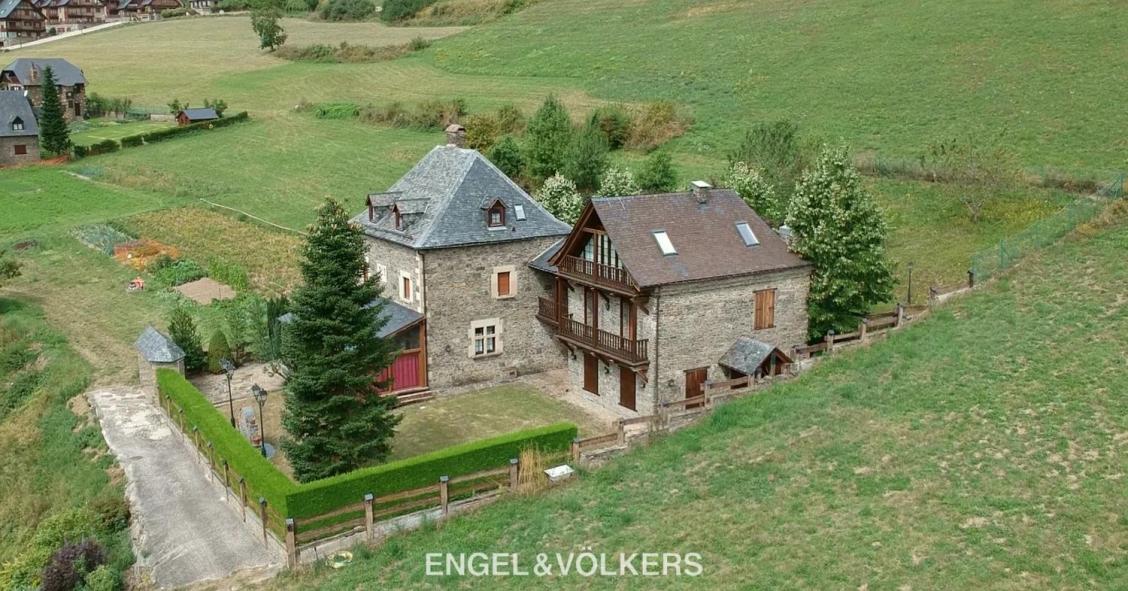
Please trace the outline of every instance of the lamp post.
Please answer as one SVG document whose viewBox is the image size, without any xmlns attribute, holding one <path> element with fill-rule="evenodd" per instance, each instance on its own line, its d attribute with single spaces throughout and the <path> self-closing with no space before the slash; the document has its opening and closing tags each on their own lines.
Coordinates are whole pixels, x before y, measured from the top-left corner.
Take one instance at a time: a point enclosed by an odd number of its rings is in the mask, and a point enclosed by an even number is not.
<svg viewBox="0 0 1128 591">
<path fill-rule="evenodd" d="M 259 409 L 260 441 L 260 446 L 263 457 L 267 457 L 267 454 L 265 441 L 264 418 L 263 408 L 267 397 L 267 391 L 255 383 L 252 387 L 253 395 L 258 405 Z"/>
<path fill-rule="evenodd" d="M 233 411 L 233 407 L 232 388 L 231 384 L 235 367 L 234 363 L 230 359 L 224 358 L 220 360 L 221 367 L 226 374 L 229 408 L 230 422 L 233 429 L 236 425 L 236 423 Z"/>
</svg>

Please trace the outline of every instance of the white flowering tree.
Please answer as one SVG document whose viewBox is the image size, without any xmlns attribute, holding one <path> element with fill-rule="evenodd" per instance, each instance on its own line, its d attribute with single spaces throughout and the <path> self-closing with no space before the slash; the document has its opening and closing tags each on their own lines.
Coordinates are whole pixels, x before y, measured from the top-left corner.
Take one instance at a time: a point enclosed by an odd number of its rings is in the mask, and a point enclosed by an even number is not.
<svg viewBox="0 0 1128 591">
<path fill-rule="evenodd" d="M 725 185 L 732 189 L 756 212 L 771 223 L 778 223 L 785 214 L 778 200 L 775 188 L 761 174 L 759 170 L 749 167 L 745 162 L 736 162 L 730 169 L 725 179 Z"/>
<path fill-rule="evenodd" d="M 551 213 L 558 218 L 569 223 L 574 223 L 578 217 L 584 205 L 584 201 L 573 182 L 558 173 L 547 179 L 539 190 L 535 192 L 534 198 Z"/>
<path fill-rule="evenodd" d="M 816 339 L 830 330 L 845 332 L 857 326 L 858 318 L 866 314 L 872 306 L 890 300 L 893 289 L 893 276 L 885 251 L 887 226 L 871 195 L 866 191 L 845 147 L 825 147 L 821 153 L 814 169 L 803 174 L 790 203 L 786 219 L 794 234 L 793 249 L 814 265 L 808 302 L 809 314 L 809 334 Z"/>
<path fill-rule="evenodd" d="M 598 195 L 610 197 L 637 195 L 640 191 L 631 172 L 623 167 L 615 166 L 611 166 L 606 171 L 601 180 Z"/>
</svg>

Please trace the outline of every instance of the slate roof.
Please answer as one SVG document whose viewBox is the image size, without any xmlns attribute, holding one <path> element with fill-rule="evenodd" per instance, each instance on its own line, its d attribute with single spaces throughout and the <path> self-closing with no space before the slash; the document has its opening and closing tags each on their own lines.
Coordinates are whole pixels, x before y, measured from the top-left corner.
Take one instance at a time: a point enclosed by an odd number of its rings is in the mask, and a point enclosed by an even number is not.
<svg viewBox="0 0 1128 591">
<path fill-rule="evenodd" d="M 41 71 L 50 65 L 56 83 L 61 86 L 72 86 L 78 84 L 85 84 L 86 80 L 81 70 L 63 58 L 18 58 L 3 68 L 5 72 L 13 72 L 21 83 L 26 86 L 40 85 L 42 80 L 42 73 L 37 81 L 31 82 L 31 65 L 37 65 Z"/>
<path fill-rule="evenodd" d="M 12 12 L 21 2 L 21 0 L 0 0 L 0 18 L 7 18 Z"/>
<path fill-rule="evenodd" d="M 191 108 L 180 111 L 191 121 L 202 121 L 218 119 L 219 118 L 214 108 Z"/>
<path fill-rule="evenodd" d="M 417 249 L 431 249 L 494 243 L 568 234 L 571 228 L 553 216 L 477 151 L 448 145 L 436 147 L 385 192 L 369 195 L 377 210 L 375 220 L 370 221 L 366 210 L 352 219 L 370 236 Z M 505 228 L 488 228 L 482 203 L 491 202 L 499 198 L 507 207 Z M 393 206 L 405 215 L 403 232 L 395 230 L 394 216 L 387 214 Z M 527 219 L 517 220 L 514 208 L 517 204 L 523 206 Z"/>
<path fill-rule="evenodd" d="M 184 351 L 170 338 L 161 333 L 150 325 L 146 327 L 137 340 L 134 345 L 147 361 L 155 363 L 174 363 L 186 357 Z"/>
<path fill-rule="evenodd" d="M 554 243 L 531 261 L 529 262 L 529 266 L 534 269 L 548 273 L 556 274 L 558 270 L 557 266 L 551 263 L 551 261 L 559 251 L 566 239 L 562 239 Z"/>
<path fill-rule="evenodd" d="M 423 315 L 407 307 L 385 298 L 381 298 L 384 307 L 380 317 L 386 319 L 384 326 L 377 332 L 377 337 L 384 338 L 397 333 L 406 328 L 415 324 L 423 319 Z M 293 313 L 286 313 L 277 319 L 284 324 L 288 324 L 293 321 L 294 317 Z M 375 300 L 370 306 L 376 304 Z"/>
<path fill-rule="evenodd" d="M 591 203 L 626 269 L 641 287 L 778 271 L 811 265 L 790 251 L 786 243 L 732 190 L 710 188 L 704 204 L 691 192 L 592 199 Z M 759 245 L 746 247 L 735 226 L 739 222 L 747 222 L 759 240 Z M 673 244 L 677 254 L 664 255 L 658 246 L 653 233 L 664 229 Z"/>
<path fill-rule="evenodd" d="M 38 136 L 38 131 L 37 121 L 29 100 L 24 95 L 23 91 L 0 91 L 0 137 L 17 137 Z M 12 123 L 17 118 L 23 121 L 23 130 L 12 130 Z"/>
<path fill-rule="evenodd" d="M 749 337 L 740 337 L 718 361 L 719 365 L 736 370 L 747 375 L 753 375 L 761 365 L 777 347 Z"/>
</svg>

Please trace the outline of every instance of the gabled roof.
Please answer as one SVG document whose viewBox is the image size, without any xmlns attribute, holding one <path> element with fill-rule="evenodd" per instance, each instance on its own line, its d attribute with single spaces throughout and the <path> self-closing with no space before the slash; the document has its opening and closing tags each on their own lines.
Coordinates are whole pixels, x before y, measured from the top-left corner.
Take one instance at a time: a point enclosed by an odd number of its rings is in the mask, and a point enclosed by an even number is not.
<svg viewBox="0 0 1128 591">
<path fill-rule="evenodd" d="M 718 361 L 718 365 L 741 372 L 746 375 L 753 375 L 768 357 L 774 352 L 778 352 L 778 355 L 789 362 L 790 358 L 784 353 L 772 345 L 749 337 L 739 337 L 730 348 Z"/>
<path fill-rule="evenodd" d="M 20 4 L 22 0 L 0 0 L 0 18 L 7 18 L 16 8 Z M 31 6 L 36 6 L 33 2 Z"/>
<path fill-rule="evenodd" d="M 369 220 L 367 210 L 353 218 L 369 236 L 401 244 L 416 249 L 431 249 L 494 243 L 542 237 L 566 235 L 570 230 L 569 226 L 555 218 L 477 151 L 448 145 L 436 147 L 385 192 L 368 196 L 375 208 L 396 206 L 400 213 L 408 216 L 404 230 L 396 231 L 393 216 L 379 215 L 373 222 Z M 506 227 L 489 229 L 481 205 L 487 201 L 499 200 L 512 212 L 515 205 L 523 205 L 527 219 L 519 220 L 513 215 L 506 215 Z"/>
<path fill-rule="evenodd" d="M 554 274 L 558 272 L 558 267 L 551 262 L 564 244 L 567 238 L 562 238 L 551 245 L 531 261 L 528 264 L 531 268 L 548 273 Z"/>
<path fill-rule="evenodd" d="M 51 67 L 56 84 L 63 86 L 70 86 L 87 83 L 84 75 L 80 69 L 63 58 L 18 58 L 5 67 L 3 71 L 14 73 L 20 83 L 26 86 L 36 86 L 42 83 L 42 73 L 47 67 Z M 31 70 L 33 65 L 40 69 L 40 78 L 32 82 L 31 77 Z"/>
<path fill-rule="evenodd" d="M 29 101 L 22 91 L 0 91 L 0 137 L 15 137 L 38 136 L 38 129 L 36 117 Z M 12 122 L 18 118 L 23 122 L 23 130 L 12 130 Z"/>
<path fill-rule="evenodd" d="M 145 328 L 135 343 L 137 349 L 147 361 L 157 363 L 174 363 L 186 357 L 184 352 L 172 339 L 158 331 L 150 325 Z"/>
<path fill-rule="evenodd" d="M 628 273 L 643 288 L 666 284 L 769 272 L 808 267 L 809 263 L 790 251 L 786 243 L 732 190 L 707 188 L 704 203 L 692 192 L 593 199 L 581 215 L 581 224 L 592 215 L 597 216 Z M 746 246 L 737 229 L 739 222 L 746 222 L 760 241 L 756 246 Z M 665 231 L 677 254 L 663 254 L 654 234 Z"/>
<path fill-rule="evenodd" d="M 196 121 L 213 120 L 219 118 L 214 108 L 188 108 L 181 111 L 190 121 Z"/>
</svg>

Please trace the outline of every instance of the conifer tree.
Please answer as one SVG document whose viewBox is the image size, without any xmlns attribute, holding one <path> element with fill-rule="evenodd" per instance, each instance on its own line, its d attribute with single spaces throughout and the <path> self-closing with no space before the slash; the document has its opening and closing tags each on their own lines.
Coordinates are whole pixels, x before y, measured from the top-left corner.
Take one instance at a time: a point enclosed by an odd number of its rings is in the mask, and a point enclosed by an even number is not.
<svg viewBox="0 0 1128 591">
<path fill-rule="evenodd" d="M 654 153 L 646 160 L 642 169 L 636 177 L 636 181 L 641 191 L 658 192 L 666 192 L 673 191 L 677 183 L 677 174 L 673 166 L 672 159 L 668 153 L 661 151 Z"/>
<path fill-rule="evenodd" d="M 376 335 L 385 321 L 381 317 L 383 306 L 375 303 L 381 293 L 375 276 L 363 281 L 364 247 L 361 229 L 350 223 L 348 214 L 339 203 L 330 199 L 319 211 L 315 224 L 309 229 L 300 268 L 305 283 L 293 293 L 291 310 L 294 316 L 283 340 L 284 362 L 289 370 L 285 385 L 286 402 L 283 423 L 289 435 L 282 445 L 298 479 L 304 482 L 350 471 L 368 462 L 384 460 L 391 450 L 390 441 L 399 418 L 391 413 L 395 398 L 380 396 L 374 383 L 375 376 L 393 362 L 393 346 Z"/>
<path fill-rule="evenodd" d="M 53 69 L 49 66 L 44 69 L 43 78 L 43 98 L 38 121 L 40 132 L 41 147 L 45 150 L 56 155 L 61 155 L 67 153 L 71 146 L 65 115 L 56 84 Z"/>
<path fill-rule="evenodd" d="M 863 187 L 858 173 L 853 167 L 848 150 L 843 147 L 828 147 L 823 149 L 813 170 L 804 173 L 791 199 L 786 222 L 794 234 L 793 249 L 814 265 L 808 300 L 810 337 L 819 338 L 831 329 L 843 333 L 857 326 L 858 318 L 867 314 L 873 305 L 887 301 L 892 297 L 893 277 L 885 252 L 887 226 L 871 195 Z"/>
<path fill-rule="evenodd" d="M 602 176 L 608 165 L 608 149 L 607 141 L 602 131 L 596 125 L 590 124 L 574 135 L 568 154 L 566 174 L 576 185 L 578 189 L 589 192 L 595 190 L 599 185 Z"/>
<path fill-rule="evenodd" d="M 570 118 L 563 104 L 553 96 L 549 96 L 527 125 L 525 141 L 526 145 L 526 161 L 529 174 L 538 179 L 545 179 L 565 169 L 572 133 L 572 126 Z"/>
<path fill-rule="evenodd" d="M 185 306 L 178 306 L 172 310 L 169 320 L 169 337 L 185 352 L 185 369 L 189 372 L 197 371 L 203 368 L 207 362 L 195 321 Z"/>
</svg>

